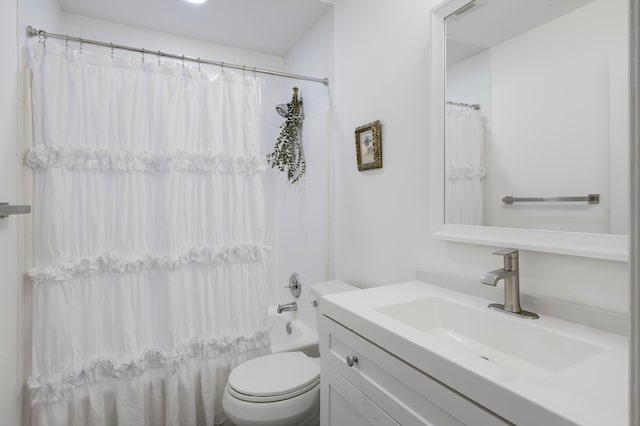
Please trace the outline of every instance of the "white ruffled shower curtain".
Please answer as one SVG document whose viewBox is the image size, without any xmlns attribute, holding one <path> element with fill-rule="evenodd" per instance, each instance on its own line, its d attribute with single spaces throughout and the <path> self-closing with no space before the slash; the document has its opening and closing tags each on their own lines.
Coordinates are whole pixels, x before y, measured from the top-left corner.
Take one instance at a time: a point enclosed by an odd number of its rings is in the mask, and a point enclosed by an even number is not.
<svg viewBox="0 0 640 426">
<path fill-rule="evenodd" d="M 482 114 L 479 110 L 448 104 L 445 116 L 445 224 L 484 225 L 484 191 L 483 184 L 486 173 L 484 161 L 485 128 Z"/>
<path fill-rule="evenodd" d="M 261 80 L 228 72 L 215 76 L 175 64 L 88 53 L 51 43 L 32 47 L 34 144 L 26 158 L 34 173 L 34 255 L 30 274 L 33 284 L 33 320 L 32 374 L 27 384 L 31 390 L 33 425 L 210 425 L 224 421 L 220 398 L 230 369 L 241 361 L 270 352 L 267 322 L 264 230 L 263 157 L 259 154 Z"/>
</svg>

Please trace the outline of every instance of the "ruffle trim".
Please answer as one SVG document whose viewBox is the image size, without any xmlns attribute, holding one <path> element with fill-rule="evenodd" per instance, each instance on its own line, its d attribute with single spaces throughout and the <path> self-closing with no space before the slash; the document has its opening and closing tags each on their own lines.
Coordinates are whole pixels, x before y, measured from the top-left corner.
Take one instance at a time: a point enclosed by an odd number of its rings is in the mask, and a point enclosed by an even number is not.
<svg viewBox="0 0 640 426">
<path fill-rule="evenodd" d="M 69 170 L 109 172 L 118 172 L 137 171 L 151 173 L 159 173 L 171 171 L 192 172 L 214 172 L 222 174 L 255 174 L 263 172 L 266 168 L 266 160 L 256 156 L 234 156 L 223 154 L 197 154 L 180 151 L 172 153 L 162 152 L 158 153 L 142 152 L 123 152 L 77 147 L 38 144 L 28 150 L 26 157 L 26 164 L 33 168 L 63 168 Z"/>
<path fill-rule="evenodd" d="M 90 275 L 100 273 L 137 273 L 154 269 L 175 270 L 189 264 L 204 264 L 209 265 L 230 263 L 255 262 L 265 260 L 272 247 L 256 244 L 244 244 L 233 247 L 227 247 L 216 249 L 206 247 L 194 248 L 176 255 L 166 254 L 162 255 L 150 254 L 135 255 L 119 253 L 106 252 L 102 255 L 94 258 L 75 259 L 67 260 L 55 265 L 32 268 L 28 274 L 32 280 L 66 281 L 80 275 Z"/>
<path fill-rule="evenodd" d="M 447 104 L 446 111 L 447 115 L 467 118 L 468 117 L 476 117 L 480 119 L 483 119 L 482 113 L 479 109 L 475 109 L 463 106 Z"/>
<path fill-rule="evenodd" d="M 484 179 L 486 175 L 486 171 L 484 167 L 463 166 L 465 167 L 449 167 L 446 176 L 447 180 L 454 180 L 452 181 L 461 180 Z"/>
<path fill-rule="evenodd" d="M 123 361 L 108 357 L 95 358 L 78 369 L 68 368 L 52 380 L 41 377 L 30 377 L 27 382 L 33 403 L 49 403 L 61 400 L 71 393 L 75 388 L 109 379 L 127 380 L 141 375 L 148 370 L 163 369 L 168 372 L 175 372 L 180 367 L 195 359 L 213 359 L 223 355 L 230 355 L 239 354 L 252 350 L 267 349 L 270 345 L 270 337 L 268 331 L 261 331 L 249 338 L 245 337 L 213 339 L 205 340 L 196 338 L 185 344 L 181 345 L 171 353 L 158 349 L 150 349 L 146 351 L 136 360 Z"/>
</svg>

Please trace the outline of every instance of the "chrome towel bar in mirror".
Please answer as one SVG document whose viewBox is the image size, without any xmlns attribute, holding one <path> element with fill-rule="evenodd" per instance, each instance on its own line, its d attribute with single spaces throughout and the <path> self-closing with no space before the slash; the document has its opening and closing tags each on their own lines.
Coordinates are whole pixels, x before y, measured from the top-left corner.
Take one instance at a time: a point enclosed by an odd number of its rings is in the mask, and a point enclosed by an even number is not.
<svg viewBox="0 0 640 426">
<path fill-rule="evenodd" d="M 589 194 L 586 196 L 579 196 L 557 197 L 519 197 L 507 196 L 502 199 L 504 203 L 509 205 L 515 202 L 587 202 L 590 204 L 599 204 L 600 200 L 600 194 Z"/>
</svg>

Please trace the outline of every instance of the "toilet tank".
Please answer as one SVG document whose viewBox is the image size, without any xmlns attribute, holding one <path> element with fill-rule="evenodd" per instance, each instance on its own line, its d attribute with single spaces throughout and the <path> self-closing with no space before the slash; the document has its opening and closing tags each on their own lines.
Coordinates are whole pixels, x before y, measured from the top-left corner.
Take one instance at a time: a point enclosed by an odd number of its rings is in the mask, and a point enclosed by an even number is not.
<svg viewBox="0 0 640 426">
<path fill-rule="evenodd" d="M 315 302 L 317 302 L 316 307 L 316 314 L 317 324 L 320 324 L 320 315 L 319 305 L 321 301 L 322 296 L 332 294 L 359 290 L 359 288 L 338 280 L 331 281 L 327 281 L 318 283 L 311 285 L 311 292 L 313 296 Z"/>
</svg>

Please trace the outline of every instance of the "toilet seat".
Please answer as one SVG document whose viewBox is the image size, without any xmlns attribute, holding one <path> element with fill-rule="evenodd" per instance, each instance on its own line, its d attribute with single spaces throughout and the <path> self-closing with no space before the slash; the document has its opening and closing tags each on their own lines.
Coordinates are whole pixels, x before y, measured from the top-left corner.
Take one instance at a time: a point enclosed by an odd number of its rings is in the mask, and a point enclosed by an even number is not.
<svg viewBox="0 0 640 426">
<path fill-rule="evenodd" d="M 263 396 L 257 396 L 244 394 L 237 391 L 230 385 L 226 388 L 230 395 L 237 399 L 248 402 L 255 402 L 259 403 L 270 402 L 275 402 L 284 400 L 296 397 L 307 392 L 315 387 L 319 386 L 320 382 L 319 377 L 317 380 L 304 387 L 292 392 L 286 393 L 281 395 Z"/>
<path fill-rule="evenodd" d="M 272 354 L 252 359 L 234 368 L 229 377 L 227 390 L 232 397 L 248 402 L 274 402 L 289 399 L 303 394 L 318 386 L 320 382 L 320 369 L 317 362 L 301 352 L 286 352 Z"/>
</svg>

